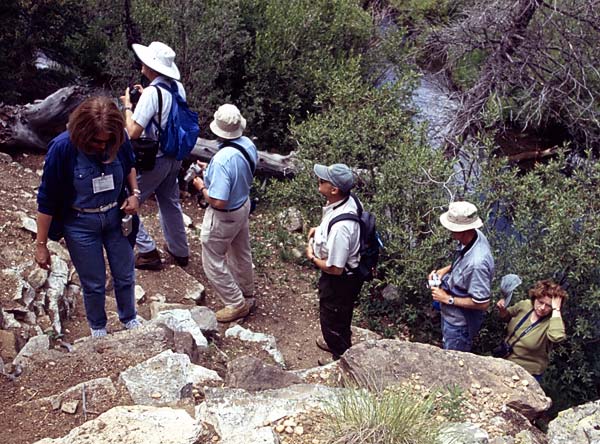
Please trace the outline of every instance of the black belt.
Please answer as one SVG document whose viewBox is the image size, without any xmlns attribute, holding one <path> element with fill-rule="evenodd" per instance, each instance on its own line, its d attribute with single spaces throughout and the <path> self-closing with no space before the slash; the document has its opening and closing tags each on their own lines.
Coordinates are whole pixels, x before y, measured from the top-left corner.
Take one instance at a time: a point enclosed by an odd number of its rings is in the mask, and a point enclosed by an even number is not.
<svg viewBox="0 0 600 444">
<path fill-rule="evenodd" d="M 246 202 L 243 203 L 243 204 L 235 208 L 231 209 L 220 209 L 213 206 L 210 207 L 217 211 L 224 212 L 228 213 L 237 211 L 238 210 L 244 206 Z"/>
</svg>

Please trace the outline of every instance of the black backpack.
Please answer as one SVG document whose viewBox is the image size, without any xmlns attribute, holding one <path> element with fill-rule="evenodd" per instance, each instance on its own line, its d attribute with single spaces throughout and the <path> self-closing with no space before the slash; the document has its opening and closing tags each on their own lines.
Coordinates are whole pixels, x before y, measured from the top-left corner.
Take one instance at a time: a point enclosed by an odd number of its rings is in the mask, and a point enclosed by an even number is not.
<svg viewBox="0 0 600 444">
<path fill-rule="evenodd" d="M 349 271 L 359 276 L 362 281 L 369 281 L 374 278 L 378 261 L 380 249 L 383 246 L 379 235 L 376 229 L 376 219 L 374 215 L 368 211 L 364 211 L 361 204 L 354 194 L 350 194 L 350 197 L 354 199 L 358 209 L 358 215 L 350 213 L 343 213 L 333 218 L 328 225 L 327 236 L 333 225 L 338 222 L 344 220 L 352 220 L 359 223 L 360 229 L 359 263 L 357 267 L 353 268 L 347 267 Z"/>
</svg>

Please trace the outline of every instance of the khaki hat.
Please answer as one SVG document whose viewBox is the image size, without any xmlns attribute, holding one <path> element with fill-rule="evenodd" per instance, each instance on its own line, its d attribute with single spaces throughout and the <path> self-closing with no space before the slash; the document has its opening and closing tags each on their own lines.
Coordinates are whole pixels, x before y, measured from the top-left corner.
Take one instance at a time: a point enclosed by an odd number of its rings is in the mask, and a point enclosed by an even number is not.
<svg viewBox="0 0 600 444">
<path fill-rule="evenodd" d="M 175 63 L 174 64 L 175 52 L 167 45 L 160 42 L 152 42 L 148 47 L 140 44 L 133 44 L 132 48 L 140 61 L 153 70 L 168 77 L 176 80 L 180 80 L 180 73 Z"/>
<path fill-rule="evenodd" d="M 214 119 L 210 124 L 211 131 L 216 135 L 224 139 L 235 139 L 240 137 L 246 127 L 246 121 L 242 116 L 239 110 L 235 105 L 229 104 L 225 104 L 220 106 L 214 114 Z"/>
<path fill-rule="evenodd" d="M 344 193 L 350 192 L 354 185 L 354 175 L 351 169 L 346 164 L 334 164 L 330 166 L 327 166 L 319 164 L 314 164 L 314 173 L 320 178 L 329 182 Z"/>
<path fill-rule="evenodd" d="M 453 232 L 461 232 L 482 227 L 483 223 L 477 214 L 477 207 L 469 202 L 463 201 L 449 203 L 449 210 L 440 216 L 440 222 L 445 228 Z"/>
</svg>

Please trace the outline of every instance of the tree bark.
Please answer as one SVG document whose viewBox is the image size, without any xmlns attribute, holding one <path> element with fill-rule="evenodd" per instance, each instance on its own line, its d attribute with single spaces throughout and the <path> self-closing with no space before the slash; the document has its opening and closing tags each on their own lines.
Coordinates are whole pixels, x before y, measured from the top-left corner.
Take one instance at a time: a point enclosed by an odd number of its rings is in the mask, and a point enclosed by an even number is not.
<svg viewBox="0 0 600 444">
<path fill-rule="evenodd" d="M 69 115 L 85 97 L 84 88 L 79 86 L 72 86 L 60 89 L 43 100 L 31 104 L 15 106 L 0 105 L 0 146 L 12 148 L 31 148 L 44 150 L 50 140 L 65 129 Z"/>
</svg>

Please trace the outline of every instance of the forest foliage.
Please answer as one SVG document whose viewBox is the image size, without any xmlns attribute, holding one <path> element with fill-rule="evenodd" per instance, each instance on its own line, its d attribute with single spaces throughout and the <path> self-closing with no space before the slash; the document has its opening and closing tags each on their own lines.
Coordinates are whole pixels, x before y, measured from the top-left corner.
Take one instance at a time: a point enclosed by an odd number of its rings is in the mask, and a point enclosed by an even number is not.
<svg viewBox="0 0 600 444">
<path fill-rule="evenodd" d="M 293 180 L 269 182 L 266 200 L 274 209 L 293 203 L 313 225 L 318 221 L 322 204 L 311 169 L 314 163 L 344 162 L 357 170 L 360 180 L 356 191 L 367 209 L 376 213 L 385 244 L 379 279 L 363 291 L 359 320 L 391 337 L 408 328 L 412 339 L 439 343 L 439 323 L 431 309 L 431 295 L 424 285 L 427 272 L 448 262 L 454 246 L 437 219 L 452 199 L 469 199 L 479 206 L 497 263 L 493 302 L 497 299 L 500 276 L 517 272 L 525 281 L 514 297 L 524 299 L 528 288 L 538 279 L 553 278 L 565 286 L 570 296 L 565 312 L 568 340 L 556 347 L 543 384 L 560 408 L 600 397 L 600 360 L 600 271 L 596 263 L 600 241 L 600 170 L 594 149 L 587 149 L 598 133 L 598 104 L 587 99 L 598 96 L 600 85 L 592 44 L 597 33 L 595 0 L 568 0 L 570 14 L 548 10 L 548 3 L 531 0 L 513 0 L 514 6 L 537 7 L 519 35 L 528 41 L 502 53 L 501 36 L 511 30 L 509 7 L 495 24 L 486 23 L 499 3 L 474 0 L 380 1 L 330 0 L 122 0 L 7 0 L 0 14 L 7 24 L 1 33 L 0 99 L 6 103 L 27 103 L 74 81 L 100 86 L 119 96 L 128 84 L 141 78 L 129 43 L 163 41 L 174 47 L 191 107 L 199 112 L 204 130 L 218 104 L 235 102 L 242 110 L 260 149 L 285 153 L 294 150 L 301 170 Z M 463 165 L 455 156 L 430 148 L 425 129 L 414 121 L 411 94 L 419 78 L 420 65 L 426 69 L 443 68 L 453 82 L 457 95 L 472 105 L 462 116 L 475 123 L 462 151 L 478 161 L 477 175 L 466 184 L 456 179 Z M 493 140 L 496 132 L 510 125 L 544 131 L 555 126 L 562 128 L 567 142 L 552 161 L 524 170 L 502 158 Z M 487 354 L 503 335 L 504 327 L 491 307 L 476 350 Z M 39 50 L 65 66 L 62 71 L 38 71 L 32 63 Z M 389 284 L 396 286 L 402 298 L 394 303 L 383 299 L 380 292 Z M 390 68 L 396 72 L 396 82 L 374 86 Z M 505 63 L 507 56 L 518 64 Z M 578 62 L 568 65 L 571 56 Z"/>
</svg>

